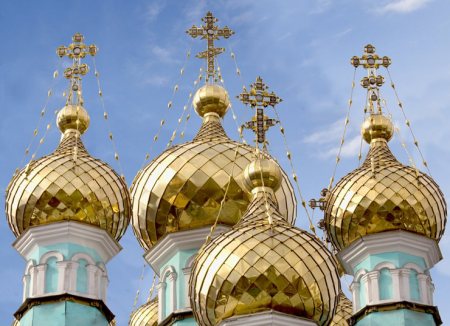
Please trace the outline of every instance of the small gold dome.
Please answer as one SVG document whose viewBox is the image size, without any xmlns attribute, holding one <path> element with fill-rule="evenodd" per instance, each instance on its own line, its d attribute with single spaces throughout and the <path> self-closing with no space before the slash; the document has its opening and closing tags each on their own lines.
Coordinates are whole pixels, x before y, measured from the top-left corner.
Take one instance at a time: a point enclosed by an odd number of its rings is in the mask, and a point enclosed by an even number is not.
<svg viewBox="0 0 450 326">
<path fill-rule="evenodd" d="M 253 189 L 257 187 L 267 187 L 271 188 L 276 191 L 281 186 L 282 180 L 282 176 L 281 169 L 278 164 L 272 159 L 260 159 L 252 161 L 245 169 L 244 174 L 243 183 L 248 192 L 252 192 Z"/>
<path fill-rule="evenodd" d="M 124 235 L 131 216 L 131 205 L 126 183 L 121 178 L 109 165 L 89 155 L 76 132 L 66 131 L 57 149 L 52 153 L 32 162 L 29 168 L 22 169 L 11 182 L 6 194 L 6 216 L 10 227 L 17 238 L 30 227 L 40 225 L 69 220 L 87 224 L 106 230 L 111 236 L 118 240 Z M 78 147 L 76 165 L 74 165 L 74 146 Z"/>
<path fill-rule="evenodd" d="M 254 197 L 241 221 L 229 230 L 222 233 L 208 243 L 198 255 L 194 263 L 189 284 L 191 305 L 198 324 L 204 326 L 215 325 L 222 320 L 237 315 L 243 315 L 272 310 L 313 320 L 318 325 L 328 325 L 334 315 L 338 302 L 338 293 L 340 285 L 338 269 L 332 253 L 314 235 L 293 226 L 283 219 L 273 198 L 262 192 L 254 192 Z M 272 224 L 268 222 L 266 203 L 269 207 Z"/>
<path fill-rule="evenodd" d="M 158 297 L 154 298 L 137 309 L 131 317 L 128 326 L 158 326 Z"/>
<path fill-rule="evenodd" d="M 78 130 L 82 135 L 88 128 L 90 123 L 90 119 L 89 115 L 86 110 L 82 107 L 74 104 L 66 106 L 60 110 L 57 116 L 57 125 L 60 131 L 63 133 L 67 130 L 72 129 Z"/>
<path fill-rule="evenodd" d="M 365 235 L 393 230 L 403 230 L 420 234 L 432 239 L 439 241 L 443 235 L 446 223 L 447 208 L 443 193 L 431 177 L 419 171 L 411 167 L 400 164 L 390 150 L 387 143 L 387 138 L 380 132 L 380 137 L 372 140 L 369 152 L 362 166 L 341 179 L 331 191 L 325 207 L 325 225 L 329 238 L 337 249 L 341 250 L 357 239 Z M 385 125 L 383 122 L 376 125 Z"/>
<path fill-rule="evenodd" d="M 200 117 L 204 117 L 208 113 L 216 113 L 222 118 L 224 117 L 229 108 L 230 102 L 229 96 L 226 90 L 222 87 L 218 85 L 214 84 L 207 84 L 199 89 L 194 96 L 193 103 L 195 110 Z"/>
<path fill-rule="evenodd" d="M 171 147 L 156 158 L 139 173 L 133 182 L 132 193 L 133 216 L 132 221 L 133 230 L 142 248 L 147 251 L 153 246 L 166 234 L 183 230 L 194 229 L 213 225 L 219 212 L 221 203 L 232 172 L 232 176 L 224 205 L 219 218 L 219 224 L 233 226 L 240 220 L 250 201 L 251 197 L 245 190 L 242 182 L 245 168 L 254 158 L 254 150 L 251 146 L 241 144 L 235 161 L 235 154 L 238 143 L 229 139 L 224 130 L 218 117 L 214 115 L 208 115 L 204 120 L 202 126 L 193 141 Z M 296 200 L 293 188 L 286 173 L 282 172 L 282 186 L 274 193 L 282 215 L 291 223 L 295 223 L 296 213 Z"/>
<path fill-rule="evenodd" d="M 329 326 L 349 326 L 349 323 L 347 321 L 353 314 L 353 307 L 352 303 L 341 290 L 339 294 L 340 300 L 339 298 L 339 303 L 336 310 L 336 313 L 333 318 L 332 321 Z"/>
<path fill-rule="evenodd" d="M 370 144 L 373 140 L 380 139 L 385 139 L 386 141 L 390 141 L 394 134 L 394 127 L 391 121 L 385 116 L 381 114 L 373 114 L 366 119 L 362 125 L 361 129 L 361 133 L 365 141 Z"/>
</svg>

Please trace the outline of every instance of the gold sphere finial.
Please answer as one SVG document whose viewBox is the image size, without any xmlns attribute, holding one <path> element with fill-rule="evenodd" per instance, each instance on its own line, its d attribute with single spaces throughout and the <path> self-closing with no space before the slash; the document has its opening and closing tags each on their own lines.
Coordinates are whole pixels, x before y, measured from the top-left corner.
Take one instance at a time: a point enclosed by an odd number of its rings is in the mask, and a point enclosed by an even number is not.
<svg viewBox="0 0 450 326">
<path fill-rule="evenodd" d="M 373 114 L 367 118 L 363 123 L 361 129 L 361 133 L 365 141 L 370 144 L 374 140 L 379 139 L 383 139 L 389 142 L 392 138 L 394 134 L 394 128 L 393 124 L 390 119 L 385 116 L 381 114 Z"/>
<path fill-rule="evenodd" d="M 83 134 L 88 128 L 90 123 L 90 119 L 89 115 L 85 109 L 81 106 L 72 104 L 66 106 L 58 112 L 57 121 L 57 125 L 60 131 L 63 133 L 70 129 L 76 130 Z"/>
<path fill-rule="evenodd" d="M 244 171 L 244 175 L 243 182 L 244 186 L 248 192 L 252 192 L 252 190 L 258 187 L 266 187 L 270 188 L 274 191 L 278 190 L 281 184 L 282 180 L 281 168 L 279 166 L 273 159 L 257 159 L 257 160 L 250 162 L 247 166 Z"/>
<path fill-rule="evenodd" d="M 208 113 L 215 113 L 219 115 L 219 117 L 223 118 L 228 110 L 230 105 L 230 99 L 228 94 L 226 90 L 222 87 L 218 85 L 214 84 L 207 84 L 198 90 L 194 96 L 193 103 L 195 110 L 199 116 L 204 117 Z"/>
</svg>

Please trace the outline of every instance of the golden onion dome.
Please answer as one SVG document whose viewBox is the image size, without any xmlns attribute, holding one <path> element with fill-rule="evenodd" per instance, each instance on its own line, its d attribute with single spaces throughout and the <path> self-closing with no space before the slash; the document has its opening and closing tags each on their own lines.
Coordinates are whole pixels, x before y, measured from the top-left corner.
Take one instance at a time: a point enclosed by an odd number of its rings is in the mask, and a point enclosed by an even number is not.
<svg viewBox="0 0 450 326">
<path fill-rule="evenodd" d="M 83 107 L 77 105 L 68 105 L 61 109 L 57 116 L 57 125 L 60 131 L 64 134 L 67 130 L 71 129 L 78 130 L 82 135 L 88 129 L 90 122 L 90 118 L 87 112 Z"/>
<path fill-rule="evenodd" d="M 349 326 L 348 320 L 353 314 L 353 307 L 352 303 L 340 289 L 339 298 L 339 303 L 337 307 L 336 312 L 329 326 Z"/>
<path fill-rule="evenodd" d="M 220 211 L 218 224 L 233 226 L 241 219 L 251 199 L 251 195 L 246 192 L 242 184 L 244 168 L 253 160 L 254 150 L 251 146 L 238 143 L 229 139 L 223 128 L 218 115 L 214 112 L 208 112 L 203 119 L 203 123 L 197 135 L 192 141 L 171 147 L 157 157 L 140 172 L 134 180 L 131 193 L 132 197 L 133 213 L 132 224 L 134 232 L 142 248 L 147 251 L 159 241 L 165 234 L 213 225 Z M 281 213 L 290 223 L 294 223 L 296 216 L 296 200 L 293 188 L 286 173 L 282 171 L 282 184 L 275 194 Z M 221 210 L 220 205 L 227 189 L 226 199 Z"/>
<path fill-rule="evenodd" d="M 341 250 L 360 237 L 365 235 L 393 230 L 403 230 L 416 233 L 439 241 L 445 230 L 447 210 L 445 199 L 439 187 L 432 178 L 412 167 L 406 166 L 398 162 L 388 147 L 387 143 L 392 137 L 392 125 L 388 119 L 377 114 L 368 118 L 363 124 L 362 133 L 365 140 L 370 143 L 370 150 L 362 166 L 341 179 L 331 191 L 325 206 L 325 226 L 330 239 L 336 248 Z"/>
<path fill-rule="evenodd" d="M 214 112 L 214 113 L 218 114 L 220 118 L 223 118 L 228 110 L 230 105 L 230 101 L 229 96 L 226 90 L 222 87 L 218 85 L 214 84 L 207 84 L 200 88 L 196 93 L 194 97 L 193 102 L 194 108 L 196 112 L 200 117 L 204 117 L 208 113 Z"/>
<path fill-rule="evenodd" d="M 74 128 L 73 117 L 77 110 L 76 106 L 69 106 L 61 110 L 58 115 L 58 126 L 63 133 L 59 146 L 54 152 L 35 161 L 25 168 L 18 172 L 8 187 L 6 195 L 6 216 L 10 227 L 17 238 L 29 227 L 70 220 L 98 227 L 105 230 L 118 241 L 124 235 L 131 216 L 131 203 L 126 183 L 122 179 L 108 164 L 91 156 L 84 147 L 80 137 L 81 131 L 86 131 L 89 120 L 87 113 L 83 108 L 78 107 L 80 122 L 78 131 Z"/>
<path fill-rule="evenodd" d="M 272 159 L 261 159 L 250 162 L 244 170 L 244 174 L 243 183 L 245 188 L 250 192 L 257 187 L 268 187 L 274 190 L 278 190 L 281 185 L 282 181 L 282 177 L 281 170 L 278 164 Z"/>
<path fill-rule="evenodd" d="M 128 326 L 158 326 L 158 297 L 156 297 L 149 301 L 140 307 L 135 311 L 131 317 Z"/>
<path fill-rule="evenodd" d="M 190 300 L 198 325 L 215 325 L 222 320 L 237 315 L 243 315 L 272 310 L 313 320 L 318 325 L 328 325 L 334 315 L 338 300 L 338 294 L 340 283 L 337 265 L 331 252 L 315 236 L 288 223 L 279 212 L 273 196 L 273 189 L 252 184 L 253 199 L 240 222 L 210 241 L 197 256 L 192 269 L 189 285 Z M 274 176 L 270 169 L 264 169 L 263 174 Z"/>
</svg>

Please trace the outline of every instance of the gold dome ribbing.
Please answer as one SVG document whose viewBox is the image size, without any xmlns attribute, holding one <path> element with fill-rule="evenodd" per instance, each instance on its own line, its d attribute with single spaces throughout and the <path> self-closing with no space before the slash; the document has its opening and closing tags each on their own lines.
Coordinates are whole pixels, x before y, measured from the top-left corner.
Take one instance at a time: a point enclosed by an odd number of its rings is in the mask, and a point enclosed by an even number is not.
<svg viewBox="0 0 450 326">
<path fill-rule="evenodd" d="M 361 236 L 392 230 L 404 230 L 420 234 L 439 241 L 445 230 L 447 210 L 445 199 L 439 187 L 431 177 L 417 170 L 418 178 L 415 169 L 399 163 L 389 149 L 387 142 L 391 137 L 391 124 L 386 122 L 388 118 L 375 114 L 364 123 L 362 129 L 363 136 L 370 144 L 370 150 L 362 166 L 349 174 L 336 184 L 330 194 L 325 207 L 325 224 L 329 237 L 336 248 L 340 250 L 344 248 Z M 369 138 L 365 136 L 371 133 L 379 138 Z"/>
<path fill-rule="evenodd" d="M 66 127 L 70 122 L 62 123 L 63 119 L 62 115 L 67 112 L 66 107 L 58 114 L 58 126 L 65 132 L 57 149 L 52 153 L 32 162 L 29 169 L 25 168 L 19 172 L 12 181 L 6 195 L 6 216 L 11 229 L 16 237 L 20 236 L 28 227 L 69 220 L 83 223 L 98 227 L 105 230 L 118 241 L 124 234 L 131 217 L 131 206 L 130 197 L 125 183 L 117 173 L 107 164 L 89 155 L 83 144 L 77 131 Z M 78 147 L 76 165 L 74 165 L 74 146 Z M 84 115 L 84 109 L 79 111 Z M 72 112 L 74 108 L 67 108 Z"/>
<path fill-rule="evenodd" d="M 128 326 L 158 326 L 158 297 L 156 297 L 138 308 L 131 317 Z"/>
<path fill-rule="evenodd" d="M 296 316 L 309 318 L 321 325 L 327 325 L 334 314 L 338 300 L 338 291 L 340 284 L 337 266 L 333 256 L 320 241 L 312 235 L 289 224 L 278 211 L 277 203 L 273 199 L 271 188 L 254 186 L 253 191 L 253 199 L 241 221 L 229 230 L 219 235 L 206 245 L 196 258 L 191 274 L 190 283 L 190 297 L 195 317 L 200 326 L 213 325 L 228 317 L 272 310 Z M 274 224 L 268 222 L 268 211 Z M 270 175 L 270 171 L 263 170 L 263 174 Z"/>
<path fill-rule="evenodd" d="M 353 307 L 352 303 L 341 290 L 339 294 L 339 303 L 336 310 L 336 313 L 333 318 L 332 321 L 329 326 L 349 326 L 348 322 L 347 321 L 353 314 Z"/>
<path fill-rule="evenodd" d="M 228 183 L 231 171 L 234 165 L 233 176 L 219 220 L 219 224 L 231 226 L 236 224 L 242 217 L 250 201 L 251 196 L 244 191 L 242 184 L 243 170 L 254 157 L 253 148 L 247 145 L 240 145 L 238 154 L 235 161 L 235 153 L 237 142 L 230 140 L 224 130 L 217 114 L 210 113 L 205 116 L 202 126 L 193 141 L 175 146 L 165 151 L 146 166 L 136 179 L 132 190 L 133 212 L 132 226 L 135 234 L 142 248 L 146 251 L 158 242 L 165 234 L 183 230 L 199 228 L 214 224 Z M 289 222 L 294 223 L 296 215 L 296 200 L 294 191 L 286 174 L 282 172 L 283 178 L 282 185 L 275 195 L 280 208 L 280 212 Z"/>
</svg>

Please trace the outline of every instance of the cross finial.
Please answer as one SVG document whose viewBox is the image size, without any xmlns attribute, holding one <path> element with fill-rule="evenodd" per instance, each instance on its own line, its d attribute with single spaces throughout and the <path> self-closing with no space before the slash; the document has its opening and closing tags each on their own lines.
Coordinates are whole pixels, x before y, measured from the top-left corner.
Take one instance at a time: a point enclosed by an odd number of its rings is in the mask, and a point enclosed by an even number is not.
<svg viewBox="0 0 450 326">
<path fill-rule="evenodd" d="M 381 108 L 379 96 L 379 89 L 384 83 L 386 79 L 382 76 L 377 74 L 377 69 L 381 66 L 388 68 L 392 62 L 390 58 L 386 56 L 381 57 L 376 54 L 376 49 L 373 45 L 369 44 L 364 47 L 364 54 L 362 57 L 354 56 L 351 58 L 350 63 L 356 68 L 362 65 L 368 72 L 368 77 L 365 77 L 361 80 L 360 85 L 368 90 L 369 109 L 370 113 L 374 113 L 374 107 L 373 103 L 375 102 L 379 112 L 381 112 Z"/>
<path fill-rule="evenodd" d="M 81 59 L 85 57 L 88 54 L 93 57 L 97 54 L 99 50 L 97 46 L 93 45 L 87 46 L 83 43 L 84 37 L 82 34 L 78 33 L 72 37 L 73 43 L 67 47 L 61 46 L 55 51 L 61 58 L 67 56 L 73 60 L 73 64 L 72 68 L 67 68 L 64 72 L 64 76 L 71 81 L 71 85 L 68 97 L 68 101 L 67 104 L 74 104 L 82 106 L 83 104 L 81 84 L 82 84 L 81 77 L 85 75 L 89 70 L 88 64 L 81 64 Z"/>
<path fill-rule="evenodd" d="M 200 27 L 192 26 L 186 33 L 190 35 L 191 37 L 196 38 L 197 36 L 201 36 L 201 39 L 207 39 L 207 50 L 203 51 L 196 55 L 198 58 L 207 60 L 207 75 L 206 82 L 212 77 L 216 82 L 215 57 L 225 51 L 225 49 L 221 47 L 215 48 L 214 45 L 214 40 L 220 40 L 220 36 L 228 39 L 232 35 L 236 33 L 227 27 L 220 29 L 214 25 L 219 20 L 213 16 L 211 12 L 208 12 L 202 20 L 205 24 Z"/>
<path fill-rule="evenodd" d="M 283 101 L 277 95 L 272 92 L 270 94 L 266 91 L 269 87 L 264 84 L 262 78 L 258 77 L 255 83 L 250 86 L 250 92 L 245 91 L 236 97 L 245 104 L 250 104 L 252 108 L 256 108 L 255 113 L 251 121 L 246 122 L 243 127 L 247 129 L 252 129 L 255 133 L 255 142 L 262 144 L 264 149 L 266 149 L 266 138 L 265 134 L 268 129 L 278 123 L 278 121 L 274 119 L 269 119 L 264 113 L 265 108 L 269 105 L 273 107 Z"/>
</svg>

